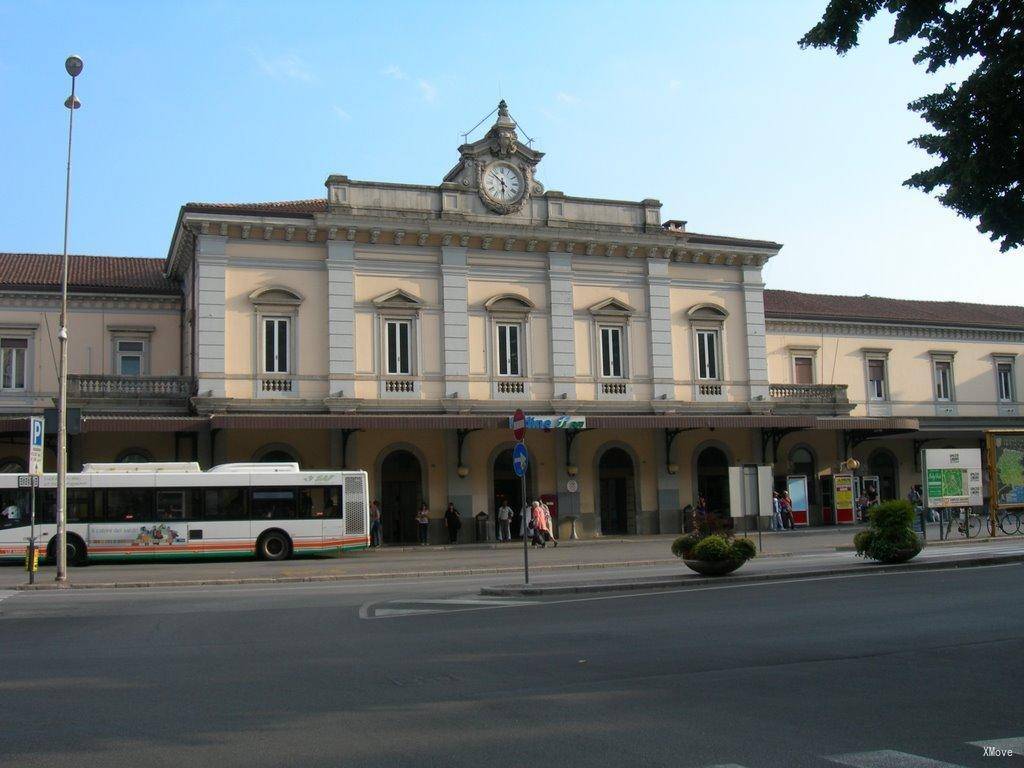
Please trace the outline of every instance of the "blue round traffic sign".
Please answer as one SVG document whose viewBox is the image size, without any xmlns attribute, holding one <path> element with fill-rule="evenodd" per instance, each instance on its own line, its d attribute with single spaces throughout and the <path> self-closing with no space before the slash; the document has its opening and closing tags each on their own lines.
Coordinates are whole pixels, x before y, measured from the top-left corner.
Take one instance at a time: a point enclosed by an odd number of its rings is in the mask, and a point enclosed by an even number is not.
<svg viewBox="0 0 1024 768">
<path fill-rule="evenodd" d="M 517 443 L 513 451 L 512 461 L 514 470 L 518 477 L 524 477 L 526 473 L 529 461 L 527 447 L 522 443 Z"/>
</svg>

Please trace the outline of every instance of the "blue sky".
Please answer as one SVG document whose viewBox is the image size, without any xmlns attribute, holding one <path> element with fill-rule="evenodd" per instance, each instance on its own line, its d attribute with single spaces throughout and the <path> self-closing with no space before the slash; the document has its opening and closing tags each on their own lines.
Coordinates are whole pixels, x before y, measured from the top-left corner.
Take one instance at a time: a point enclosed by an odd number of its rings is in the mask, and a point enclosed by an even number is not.
<svg viewBox="0 0 1024 768">
<path fill-rule="evenodd" d="M 518 121 L 546 154 L 537 176 L 548 188 L 574 195 L 663 201 L 663 218 L 685 218 L 693 231 L 778 240 L 786 246 L 765 270 L 770 287 L 820 292 L 1016 303 L 1024 275 L 1020 251 L 1003 254 L 968 222 L 900 182 L 929 160 L 905 142 L 927 128 L 905 104 L 955 78 L 953 73 L 930 76 L 911 62 L 912 48 L 885 44 L 892 24 L 879 18 L 865 30 L 862 45 L 848 56 L 799 49 L 795 42 L 818 18 L 826 0 L 647 3 L 257 3 L 0 2 L 0 99 L 5 151 L 0 154 L 0 251 L 59 251 L 61 245 L 68 80 L 62 62 L 73 51 L 86 60 L 78 91 L 85 106 L 76 115 L 71 248 L 74 252 L 164 257 L 180 204 L 188 201 L 239 202 L 320 197 L 330 172 L 371 180 L 436 184 L 455 162 L 460 136 L 505 97 Z"/>
</svg>

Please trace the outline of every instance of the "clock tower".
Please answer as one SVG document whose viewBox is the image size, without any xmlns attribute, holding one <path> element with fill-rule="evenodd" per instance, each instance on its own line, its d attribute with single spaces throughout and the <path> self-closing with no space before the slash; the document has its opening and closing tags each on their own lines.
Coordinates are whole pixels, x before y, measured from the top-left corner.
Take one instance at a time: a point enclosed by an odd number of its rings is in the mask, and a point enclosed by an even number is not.
<svg viewBox="0 0 1024 768">
<path fill-rule="evenodd" d="M 460 158 L 458 163 L 444 178 L 444 182 L 476 191 L 484 205 L 493 212 L 503 215 L 514 214 L 522 210 L 530 196 L 543 194 L 543 187 L 534 177 L 535 168 L 544 154 L 519 142 L 515 122 L 509 114 L 506 102 L 502 100 L 498 105 L 496 122 L 480 140 L 459 146 Z"/>
</svg>

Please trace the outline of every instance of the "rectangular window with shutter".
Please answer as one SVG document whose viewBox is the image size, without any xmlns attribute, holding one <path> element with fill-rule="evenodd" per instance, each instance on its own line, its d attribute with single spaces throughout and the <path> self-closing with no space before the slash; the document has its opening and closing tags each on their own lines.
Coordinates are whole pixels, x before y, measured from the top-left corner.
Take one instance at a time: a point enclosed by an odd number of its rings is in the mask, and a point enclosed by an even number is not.
<svg viewBox="0 0 1024 768">
<path fill-rule="evenodd" d="M 1013 373 L 1013 363 L 1009 362 L 1001 362 L 997 364 L 997 381 L 998 399 L 1003 402 L 1012 402 L 1014 398 Z"/>
<path fill-rule="evenodd" d="M 795 384 L 810 385 L 814 383 L 814 374 L 813 357 L 798 356 L 793 359 Z"/>
<path fill-rule="evenodd" d="M 601 364 L 602 376 L 606 378 L 619 378 L 623 377 L 622 352 L 622 328 L 613 326 L 605 326 L 600 328 L 601 344 Z"/>
<path fill-rule="evenodd" d="M 935 361 L 934 365 L 935 385 L 936 399 L 940 401 L 950 401 L 952 398 L 952 374 L 951 363 L 948 361 Z"/>
<path fill-rule="evenodd" d="M 718 332 L 714 330 L 699 330 L 696 332 L 697 348 L 698 378 L 704 380 L 716 380 L 720 379 L 718 355 Z"/>
<path fill-rule="evenodd" d="M 407 320 L 386 320 L 385 325 L 385 340 L 386 374 L 391 375 L 411 375 L 412 371 L 411 360 L 411 323 Z"/>
<path fill-rule="evenodd" d="M 497 331 L 498 372 L 500 376 L 506 376 L 517 377 L 522 375 L 520 360 L 520 328 L 519 324 L 498 323 Z"/>
<path fill-rule="evenodd" d="M 26 365 L 28 340 L 24 338 L 17 338 L 5 337 L 0 340 L 0 370 L 2 374 L 0 378 L 0 390 L 22 390 L 26 388 Z"/>
<path fill-rule="evenodd" d="M 868 373 L 868 395 L 870 400 L 886 400 L 886 389 L 885 372 L 886 364 L 884 359 L 870 359 L 867 361 Z"/>
<path fill-rule="evenodd" d="M 289 318 L 264 318 L 264 373 L 288 373 L 290 369 L 289 352 L 290 341 L 289 330 Z"/>
</svg>

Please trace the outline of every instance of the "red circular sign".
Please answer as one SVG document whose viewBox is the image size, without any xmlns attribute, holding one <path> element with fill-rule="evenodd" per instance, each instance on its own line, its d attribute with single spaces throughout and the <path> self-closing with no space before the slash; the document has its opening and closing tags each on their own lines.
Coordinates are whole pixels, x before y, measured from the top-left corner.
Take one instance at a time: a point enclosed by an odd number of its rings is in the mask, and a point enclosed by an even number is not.
<svg viewBox="0 0 1024 768">
<path fill-rule="evenodd" d="M 512 425 L 514 436 L 517 441 L 522 441 L 525 436 L 525 414 L 521 409 L 517 409 L 513 416 Z"/>
</svg>

